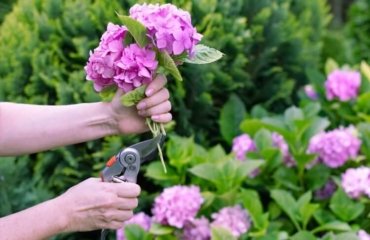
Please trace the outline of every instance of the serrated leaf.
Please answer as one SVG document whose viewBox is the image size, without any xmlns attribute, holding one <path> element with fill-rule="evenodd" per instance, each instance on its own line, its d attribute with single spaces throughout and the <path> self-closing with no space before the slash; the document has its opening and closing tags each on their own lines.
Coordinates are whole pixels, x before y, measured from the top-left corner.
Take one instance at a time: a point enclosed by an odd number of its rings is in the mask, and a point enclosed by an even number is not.
<svg viewBox="0 0 370 240">
<path fill-rule="evenodd" d="M 145 93 L 146 85 L 143 85 L 131 91 L 124 94 L 121 98 L 121 102 L 124 106 L 129 107 L 130 107 L 136 104 L 145 97 Z"/>
<path fill-rule="evenodd" d="M 100 98 L 101 96 L 102 101 L 106 102 L 110 102 L 113 98 L 116 92 L 117 88 L 117 86 L 115 85 L 111 85 L 107 87 L 105 87 L 100 93 L 99 91 Z"/>
<path fill-rule="evenodd" d="M 184 62 L 194 64 L 206 64 L 214 62 L 222 58 L 224 54 L 216 49 L 206 46 L 202 44 L 199 44 L 195 46 L 195 51 L 194 49 L 195 55 L 195 56 L 190 59 L 188 58 L 184 60 Z"/>
<path fill-rule="evenodd" d="M 120 15 L 118 14 L 119 19 L 122 21 L 123 25 L 125 25 L 132 36 L 135 40 L 135 41 L 141 48 L 145 47 L 148 43 L 148 38 L 146 35 L 147 31 L 145 26 L 141 23 L 138 21 L 128 16 Z"/>
<path fill-rule="evenodd" d="M 164 51 L 158 51 L 157 55 L 158 57 L 159 66 L 163 67 L 163 68 L 177 80 L 181 81 L 183 80 L 181 75 L 174 61 L 168 53 Z"/>
</svg>

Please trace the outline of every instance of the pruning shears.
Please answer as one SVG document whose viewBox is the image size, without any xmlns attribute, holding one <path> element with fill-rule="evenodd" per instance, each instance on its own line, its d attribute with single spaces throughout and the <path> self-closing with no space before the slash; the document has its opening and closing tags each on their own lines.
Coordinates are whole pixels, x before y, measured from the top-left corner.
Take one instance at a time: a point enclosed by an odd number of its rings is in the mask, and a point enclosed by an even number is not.
<svg viewBox="0 0 370 240">
<path fill-rule="evenodd" d="M 105 167 L 101 173 L 101 177 L 102 181 L 107 182 L 116 182 L 114 183 L 131 182 L 136 183 L 141 164 L 148 161 L 153 160 L 157 154 L 158 148 L 163 146 L 165 139 L 165 134 L 159 134 L 151 139 L 140 142 L 128 147 L 124 148 L 117 154 L 108 160 Z M 108 234 L 108 229 L 103 229 L 101 232 L 101 240 L 105 240 Z"/>
</svg>

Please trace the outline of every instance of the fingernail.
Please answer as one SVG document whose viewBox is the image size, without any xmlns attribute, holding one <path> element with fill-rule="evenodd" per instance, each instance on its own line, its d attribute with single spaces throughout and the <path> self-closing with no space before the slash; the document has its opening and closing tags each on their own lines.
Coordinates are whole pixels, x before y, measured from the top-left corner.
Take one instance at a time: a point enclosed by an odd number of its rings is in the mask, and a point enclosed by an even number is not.
<svg viewBox="0 0 370 240">
<path fill-rule="evenodd" d="M 141 102 L 137 105 L 137 109 L 140 110 L 144 109 L 146 107 L 146 103 L 145 102 Z"/>
<path fill-rule="evenodd" d="M 153 93 L 153 89 L 148 89 L 146 92 L 147 97 L 148 96 L 151 96 Z"/>
<path fill-rule="evenodd" d="M 153 118 L 151 119 L 156 121 L 160 119 L 160 116 L 158 115 L 154 115 L 150 117 Z"/>
</svg>

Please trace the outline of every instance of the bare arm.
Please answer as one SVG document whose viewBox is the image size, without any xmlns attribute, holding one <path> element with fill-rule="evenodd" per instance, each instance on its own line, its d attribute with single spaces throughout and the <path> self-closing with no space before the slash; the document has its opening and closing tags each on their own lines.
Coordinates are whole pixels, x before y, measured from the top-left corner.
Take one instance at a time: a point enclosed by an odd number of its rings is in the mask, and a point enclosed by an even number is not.
<svg viewBox="0 0 370 240">
<path fill-rule="evenodd" d="M 14 214 L 0 218 L 0 235 L 2 240 L 19 240 L 21 239 L 34 240 L 46 239 L 54 235 L 64 232 L 87 231 L 106 228 L 113 229 L 117 229 L 122 226 L 122 223 L 133 215 L 133 209 L 137 207 L 138 202 L 137 197 L 140 192 L 140 187 L 132 183 L 125 183 L 121 184 L 100 182 L 102 180 L 95 178 L 90 178 L 71 188 L 61 196 Z"/>
<path fill-rule="evenodd" d="M 163 76 L 159 76 L 147 87 L 147 91 L 152 90 L 142 102 L 146 104 L 138 104 L 138 109 L 133 107 L 129 108 L 122 106 L 119 99 L 123 92 L 118 92 L 112 102 L 108 103 L 99 102 L 59 106 L 48 106 L 6 103 L 0 103 L 0 156 L 6 156 L 32 153 L 66 145 L 78 143 L 100 138 L 108 135 L 117 134 L 125 134 L 145 132 L 147 129 L 144 118 L 150 116 L 157 122 L 166 122 L 170 121 L 172 117 L 170 113 L 171 107 L 168 91 L 164 87 L 166 80 Z"/>
</svg>

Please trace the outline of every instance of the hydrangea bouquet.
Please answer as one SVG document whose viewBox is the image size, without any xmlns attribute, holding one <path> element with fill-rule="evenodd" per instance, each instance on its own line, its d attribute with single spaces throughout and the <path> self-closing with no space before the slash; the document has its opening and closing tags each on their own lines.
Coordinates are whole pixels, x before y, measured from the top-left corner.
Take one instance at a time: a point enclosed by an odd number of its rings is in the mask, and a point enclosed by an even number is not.
<svg viewBox="0 0 370 240">
<path fill-rule="evenodd" d="M 221 58 L 223 54 L 217 50 L 198 43 L 202 37 L 192 24 L 190 14 L 170 4 L 159 5 L 147 4 L 136 4 L 129 11 L 129 16 L 118 15 L 123 25 L 109 23 L 106 31 L 102 36 L 99 46 L 91 52 L 85 70 L 87 75 L 87 79 L 93 82 L 94 88 L 101 96 L 103 100 L 109 101 L 114 95 L 118 87 L 125 92 L 121 99 L 122 104 L 126 106 L 133 106 L 143 98 L 146 86 L 158 73 L 169 74 L 176 80 L 183 81 L 177 66 L 185 62 L 195 64 L 204 64 L 213 62 Z M 165 134 L 163 126 L 152 122 L 147 118 L 148 125 L 154 136 L 161 132 Z M 160 150 L 161 159 L 166 172 L 162 155 Z"/>
</svg>

